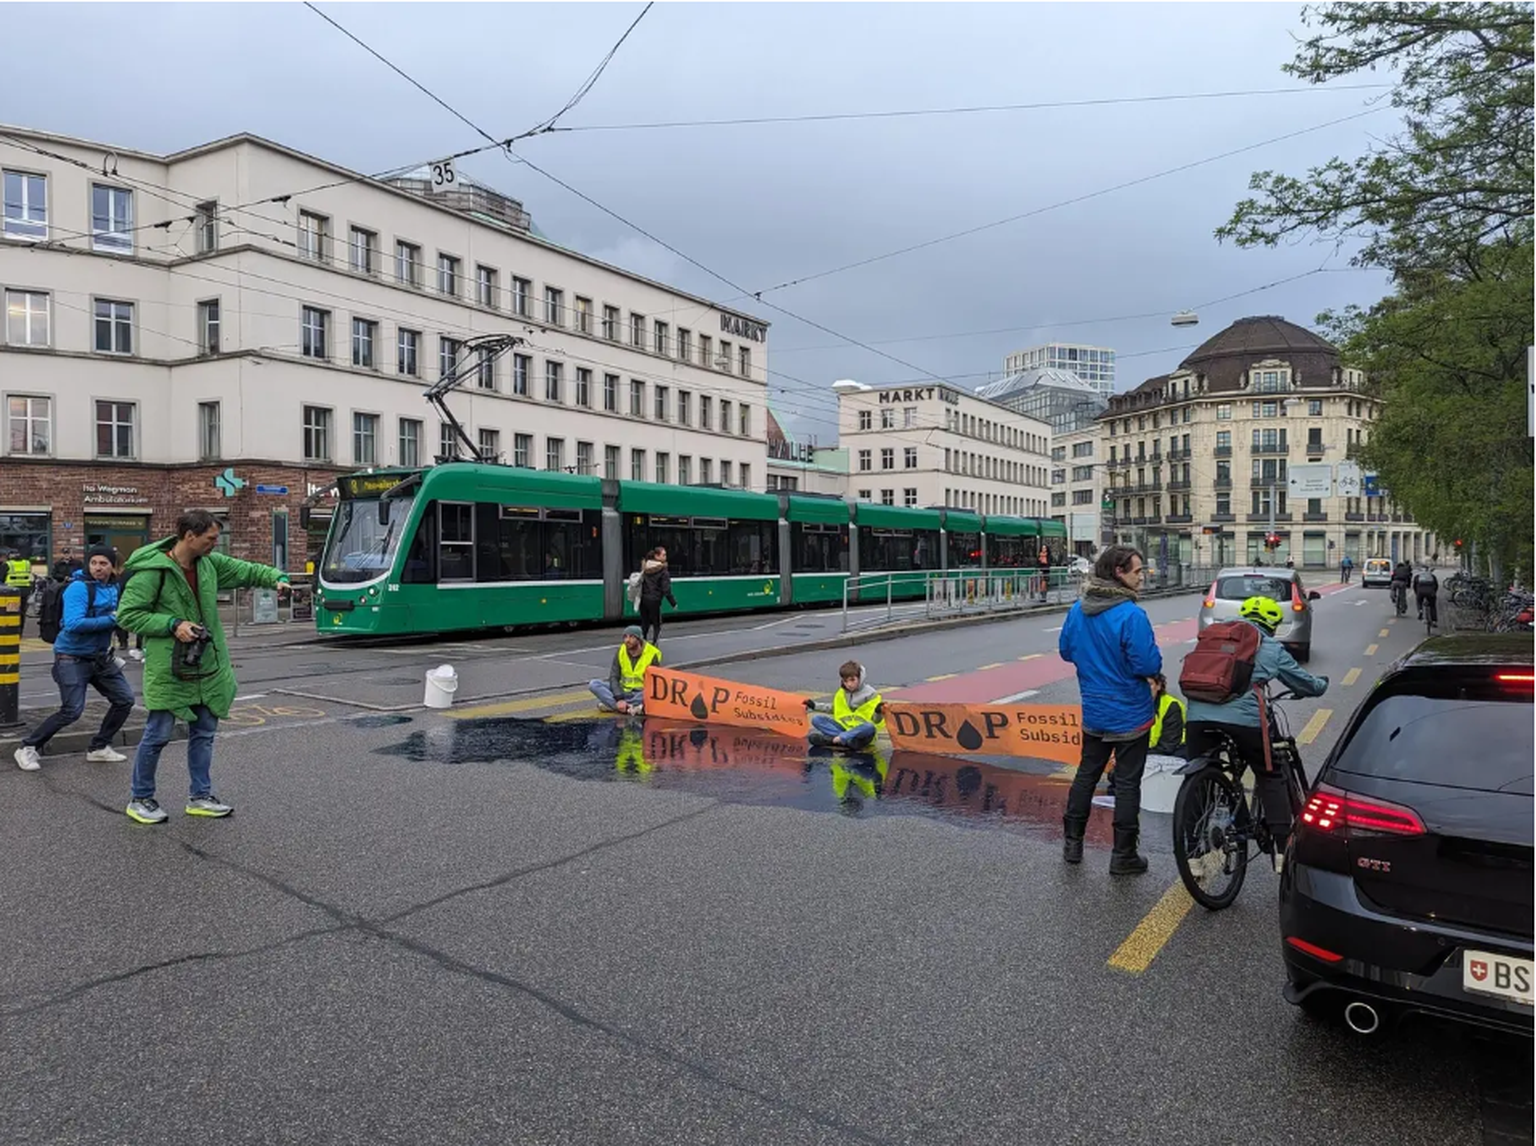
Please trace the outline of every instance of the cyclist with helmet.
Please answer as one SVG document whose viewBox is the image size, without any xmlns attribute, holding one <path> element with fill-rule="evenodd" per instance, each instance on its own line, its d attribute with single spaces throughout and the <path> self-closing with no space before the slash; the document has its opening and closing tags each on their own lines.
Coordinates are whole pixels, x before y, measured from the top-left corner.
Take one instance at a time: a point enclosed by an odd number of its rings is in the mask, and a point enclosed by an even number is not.
<svg viewBox="0 0 1536 1146">
<path fill-rule="evenodd" d="M 1239 697 L 1218 705 L 1189 699 L 1187 715 L 1187 742 L 1190 758 L 1196 758 L 1220 746 L 1223 735 L 1234 741 L 1243 761 L 1253 770 L 1266 821 L 1275 839 L 1277 870 L 1292 827 L 1292 815 L 1284 777 L 1278 769 L 1270 770 L 1266 756 L 1262 715 L 1257 694 L 1251 689 Z M 1261 643 L 1255 658 L 1251 685 L 1260 688 L 1274 679 L 1301 697 L 1321 697 L 1329 687 L 1328 677 L 1316 677 L 1301 668 L 1284 646 L 1272 636 L 1285 616 L 1280 604 L 1268 597 L 1254 596 L 1242 602 L 1240 616 L 1260 629 Z"/>
</svg>

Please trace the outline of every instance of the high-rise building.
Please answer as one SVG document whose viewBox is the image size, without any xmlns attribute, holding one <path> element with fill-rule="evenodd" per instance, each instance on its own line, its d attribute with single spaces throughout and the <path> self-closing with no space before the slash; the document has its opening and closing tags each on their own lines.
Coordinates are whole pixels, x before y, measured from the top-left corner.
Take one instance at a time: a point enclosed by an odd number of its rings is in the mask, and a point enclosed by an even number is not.
<svg viewBox="0 0 1536 1146">
<path fill-rule="evenodd" d="M 1076 344 L 1050 343 L 1029 348 L 1009 354 L 1005 359 L 1004 370 L 1005 374 L 1015 374 L 1038 368 L 1045 368 L 1071 371 L 1097 392 L 1107 397 L 1114 392 L 1115 372 L 1115 351 L 1109 348 Z"/>
</svg>

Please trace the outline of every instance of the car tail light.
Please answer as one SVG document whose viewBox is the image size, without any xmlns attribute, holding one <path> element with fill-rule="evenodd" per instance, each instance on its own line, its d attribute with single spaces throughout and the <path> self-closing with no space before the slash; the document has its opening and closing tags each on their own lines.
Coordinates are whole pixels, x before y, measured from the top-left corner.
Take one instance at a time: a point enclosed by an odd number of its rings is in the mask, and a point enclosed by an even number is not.
<svg viewBox="0 0 1536 1146">
<path fill-rule="evenodd" d="M 1287 936 L 1285 942 L 1291 947 L 1306 954 L 1328 963 L 1336 963 L 1342 961 L 1342 955 L 1293 936 Z"/>
<path fill-rule="evenodd" d="M 1524 609 L 1515 617 L 1516 623 L 1525 624 L 1529 624 L 1533 623 L 1533 611 L 1530 609 Z"/>
<path fill-rule="evenodd" d="M 1301 822 L 1308 828 L 1326 834 L 1338 833 L 1347 836 L 1356 831 L 1402 836 L 1419 836 L 1427 833 L 1420 816 L 1412 808 L 1380 800 L 1368 799 L 1321 784 L 1311 796 L 1301 814 Z"/>
<path fill-rule="evenodd" d="M 1213 608 L 1216 603 L 1216 594 L 1218 582 L 1213 580 L 1204 602 L 1204 607 L 1209 608 Z"/>
<path fill-rule="evenodd" d="M 1516 684 L 1536 684 L 1536 674 L 1500 673 L 1495 675 L 1495 680 L 1501 683 Z"/>
<path fill-rule="evenodd" d="M 1294 612 L 1304 612 L 1307 606 L 1301 595 L 1300 587 L 1298 582 L 1292 581 L 1291 585 L 1292 589 L 1292 607 Z"/>
</svg>

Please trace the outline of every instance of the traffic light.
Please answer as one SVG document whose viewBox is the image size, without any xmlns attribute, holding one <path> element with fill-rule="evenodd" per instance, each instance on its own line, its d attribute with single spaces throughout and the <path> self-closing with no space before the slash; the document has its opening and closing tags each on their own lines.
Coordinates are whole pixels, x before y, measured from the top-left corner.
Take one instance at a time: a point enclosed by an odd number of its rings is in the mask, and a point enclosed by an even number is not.
<svg viewBox="0 0 1536 1146">
<path fill-rule="evenodd" d="M 1264 539 L 1264 545 L 1267 550 L 1272 551 L 1277 549 L 1281 542 L 1280 536 L 1276 533 L 1267 533 Z"/>
<path fill-rule="evenodd" d="M 1458 538 L 1454 542 L 1454 547 L 1459 551 L 1463 548 L 1463 540 Z"/>
</svg>

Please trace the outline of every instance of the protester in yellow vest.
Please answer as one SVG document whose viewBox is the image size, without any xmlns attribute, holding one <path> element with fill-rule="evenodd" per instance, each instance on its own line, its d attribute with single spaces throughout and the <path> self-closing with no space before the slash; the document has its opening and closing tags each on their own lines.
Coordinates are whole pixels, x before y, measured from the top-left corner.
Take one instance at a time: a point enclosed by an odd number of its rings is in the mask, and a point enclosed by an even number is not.
<svg viewBox="0 0 1536 1146">
<path fill-rule="evenodd" d="M 20 616 L 19 629 L 24 631 L 28 605 L 32 589 L 32 580 L 31 563 L 23 557 L 19 551 L 11 551 L 5 554 L 4 570 L 6 586 L 20 593 Z"/>
<path fill-rule="evenodd" d="M 623 641 L 616 651 L 608 680 L 593 679 L 589 684 L 590 690 L 604 709 L 625 714 L 643 715 L 644 679 L 646 668 L 653 664 L 659 665 L 662 660 L 661 652 L 655 645 L 646 641 L 642 630 L 637 624 L 625 628 Z"/>
<path fill-rule="evenodd" d="M 1150 732 L 1149 755 L 1182 756 L 1185 739 L 1186 710 L 1183 702 L 1168 692 L 1166 677 L 1160 673 L 1149 679 L 1156 710 L 1156 715 Z M 1106 771 L 1105 780 L 1108 792 L 1113 790 L 1111 769 Z"/>
<path fill-rule="evenodd" d="M 839 668 L 841 687 L 834 693 L 831 716 L 818 714 L 815 700 L 807 699 L 804 706 L 811 712 L 812 731 L 808 737 L 813 745 L 857 750 L 867 746 L 884 727 L 882 696 L 866 683 L 864 665 L 849 660 Z"/>
</svg>

